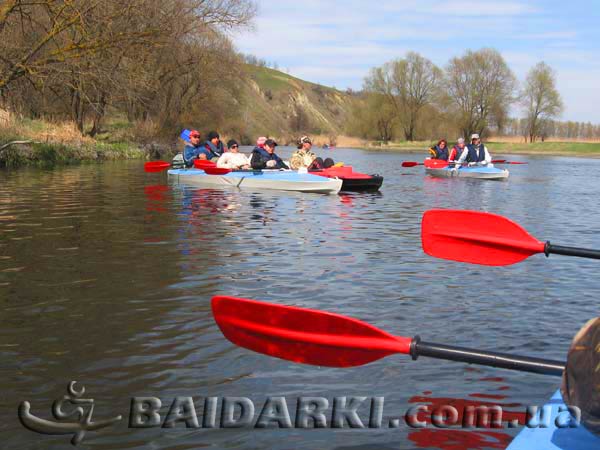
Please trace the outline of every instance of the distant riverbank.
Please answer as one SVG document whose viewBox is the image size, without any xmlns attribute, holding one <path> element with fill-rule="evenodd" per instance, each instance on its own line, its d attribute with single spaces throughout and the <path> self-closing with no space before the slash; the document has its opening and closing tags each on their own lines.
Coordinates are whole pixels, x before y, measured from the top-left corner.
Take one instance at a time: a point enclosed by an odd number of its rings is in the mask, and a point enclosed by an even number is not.
<svg viewBox="0 0 600 450">
<path fill-rule="evenodd" d="M 164 144 L 140 142 L 140 135 L 145 138 L 152 135 L 152 130 L 143 130 L 119 116 L 107 120 L 106 130 L 93 138 L 81 134 L 72 123 L 53 123 L 40 120 L 18 118 L 5 112 L 4 116 L 0 115 L 0 167 L 41 166 L 110 160 L 133 159 L 169 159 L 182 142 Z M 492 154 L 508 154 L 587 157 L 600 157 L 600 142 L 555 142 L 551 141 L 531 143 L 519 142 L 518 138 L 500 137 L 484 142 Z M 332 136 L 326 135 L 311 135 L 317 153 L 325 145 L 341 148 L 359 148 L 374 151 L 383 151 L 415 153 L 425 156 L 433 141 L 398 142 L 385 143 L 369 141 L 345 135 Z M 293 146 L 295 142 L 290 142 L 275 136 L 282 145 L 288 144 Z"/>
<path fill-rule="evenodd" d="M 491 153 L 533 155 L 556 156 L 591 157 L 600 157 L 600 142 L 539 142 L 533 143 L 511 142 L 495 142 L 492 140 L 485 143 Z M 426 156 L 427 150 L 433 143 L 430 141 L 423 142 L 395 142 L 387 144 L 378 145 L 373 143 L 367 144 L 366 148 L 374 150 L 393 151 L 397 151 L 410 153 L 421 152 Z"/>
</svg>

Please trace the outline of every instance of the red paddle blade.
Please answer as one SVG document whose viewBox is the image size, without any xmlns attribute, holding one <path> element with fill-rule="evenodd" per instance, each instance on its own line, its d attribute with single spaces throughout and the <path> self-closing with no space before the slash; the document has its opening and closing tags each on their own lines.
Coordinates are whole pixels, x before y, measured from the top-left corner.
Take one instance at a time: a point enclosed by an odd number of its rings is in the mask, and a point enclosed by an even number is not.
<svg viewBox="0 0 600 450">
<path fill-rule="evenodd" d="M 337 314 L 232 297 L 218 296 L 212 298 L 212 307 L 214 318 L 224 335 L 236 345 L 264 354 L 299 363 L 333 367 L 349 367 L 362 365 L 395 353 L 409 354 L 412 339 L 404 337 L 396 337 L 366 323 Z"/>
<path fill-rule="evenodd" d="M 209 167 L 203 167 L 202 170 L 206 173 L 212 175 L 223 175 L 231 172 L 233 170 L 225 168 Z"/>
<path fill-rule="evenodd" d="M 172 165 L 168 162 L 162 161 L 152 161 L 144 164 L 144 170 L 147 172 L 157 172 L 162 171 L 167 169 Z"/>
<path fill-rule="evenodd" d="M 491 163 L 498 164 L 506 163 L 508 161 L 504 160 L 492 160 Z"/>
<path fill-rule="evenodd" d="M 526 162 L 522 162 L 515 161 L 511 162 L 507 162 L 507 164 L 529 164 Z"/>
<path fill-rule="evenodd" d="M 196 159 L 193 161 L 194 167 L 195 167 L 199 169 L 203 169 L 207 167 L 210 168 L 216 168 L 216 163 L 213 162 L 208 160 L 202 160 Z"/>
<path fill-rule="evenodd" d="M 443 168 L 447 167 L 448 163 L 448 162 L 444 160 L 430 159 L 426 159 L 423 164 L 428 168 Z"/>
<path fill-rule="evenodd" d="M 545 244 L 532 237 L 519 225 L 504 217 L 498 215 L 482 212 L 459 210 L 430 210 L 423 215 L 422 224 L 422 244 L 424 252 L 435 257 L 462 262 L 494 266 L 509 265 L 519 262 L 536 253 L 544 252 Z"/>
<path fill-rule="evenodd" d="M 404 161 L 406 162 L 402 162 L 402 167 L 414 167 L 420 164 L 421 163 L 414 162 Z"/>
</svg>

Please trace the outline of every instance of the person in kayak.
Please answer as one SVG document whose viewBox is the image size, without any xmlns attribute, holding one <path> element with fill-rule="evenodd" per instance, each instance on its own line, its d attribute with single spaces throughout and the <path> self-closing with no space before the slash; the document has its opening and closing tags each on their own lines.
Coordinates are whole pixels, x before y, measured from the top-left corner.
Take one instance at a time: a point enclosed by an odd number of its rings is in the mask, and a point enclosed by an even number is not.
<svg viewBox="0 0 600 450">
<path fill-rule="evenodd" d="M 296 170 L 303 168 L 310 170 L 320 169 L 332 167 L 335 163 L 332 158 L 327 158 L 324 160 L 311 151 L 312 147 L 312 140 L 307 136 L 302 136 L 298 142 L 298 150 L 293 153 L 290 162 L 291 169 Z"/>
<path fill-rule="evenodd" d="M 224 168 L 236 170 L 245 169 L 250 169 L 250 161 L 248 157 L 244 154 L 239 152 L 239 145 L 236 140 L 232 139 L 226 143 L 229 151 L 222 154 L 219 158 L 217 162 L 217 168 Z"/>
<path fill-rule="evenodd" d="M 465 148 L 465 142 L 464 138 L 461 137 L 457 139 L 457 142 L 450 151 L 449 153 L 449 157 L 448 161 L 453 162 L 457 161 L 462 154 Z"/>
<path fill-rule="evenodd" d="M 198 159 L 203 159 L 210 160 L 216 162 L 220 156 L 224 153 L 224 148 L 219 135 L 216 131 L 212 131 L 208 133 L 207 140 L 204 144 L 204 147 L 198 155 Z"/>
<path fill-rule="evenodd" d="M 267 138 L 263 136 L 257 138 L 256 145 L 256 147 L 260 148 L 264 148 L 264 143 L 266 142 Z"/>
<path fill-rule="evenodd" d="M 204 151 L 204 147 L 201 143 L 201 137 L 200 133 L 196 130 L 192 130 L 189 135 L 189 142 L 185 146 L 183 152 L 183 156 L 184 162 L 186 167 L 192 167 L 194 160 L 199 158 L 200 153 Z"/>
<path fill-rule="evenodd" d="M 251 167 L 258 170 L 263 169 L 290 169 L 279 156 L 275 154 L 275 148 L 278 144 L 272 139 L 267 139 L 264 144 L 264 148 L 256 147 L 254 149 L 251 156 Z"/>
<path fill-rule="evenodd" d="M 463 151 L 457 162 L 458 166 L 465 162 L 470 166 L 479 165 L 487 165 L 491 163 L 492 159 L 488 150 L 482 143 L 479 134 L 472 134 L 471 139 L 471 144 L 467 145 Z"/>
<path fill-rule="evenodd" d="M 447 161 L 449 160 L 449 151 L 447 147 L 447 143 L 446 139 L 441 139 L 438 144 L 430 148 L 429 151 L 432 159 L 442 160 Z"/>
</svg>

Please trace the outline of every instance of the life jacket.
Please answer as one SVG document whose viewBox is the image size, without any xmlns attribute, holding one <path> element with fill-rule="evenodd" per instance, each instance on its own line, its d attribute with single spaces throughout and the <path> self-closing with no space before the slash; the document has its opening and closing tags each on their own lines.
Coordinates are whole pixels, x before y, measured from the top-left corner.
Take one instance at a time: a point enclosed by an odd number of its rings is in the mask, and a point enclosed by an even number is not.
<svg viewBox="0 0 600 450">
<path fill-rule="evenodd" d="M 456 145 L 450 150 L 448 161 L 454 161 L 458 160 L 462 153 L 464 149 L 462 149 L 457 145 Z"/>
<path fill-rule="evenodd" d="M 434 150 L 436 154 L 435 159 L 443 160 L 448 161 L 449 155 L 448 148 L 446 145 L 442 150 L 437 144 L 434 148 Z"/>
<path fill-rule="evenodd" d="M 270 153 L 263 148 L 257 146 L 253 150 L 251 157 L 251 164 L 253 168 L 263 168 L 258 166 L 265 164 L 268 160 L 274 160 L 277 162 L 277 166 L 274 168 L 287 168 L 287 167 L 280 157 L 274 153 Z"/>
<path fill-rule="evenodd" d="M 186 144 L 183 151 L 183 156 L 186 167 L 192 167 L 194 158 L 195 159 L 198 157 L 199 153 L 203 152 L 203 146 L 199 145 L 200 146 L 194 146 L 190 144 Z"/>
<path fill-rule="evenodd" d="M 480 162 L 485 160 L 485 149 L 483 144 L 479 144 L 479 146 L 476 146 L 472 144 L 467 145 L 468 152 L 466 160 L 467 163 L 474 162 Z M 478 151 L 477 147 L 479 147 L 479 152 Z"/>
<path fill-rule="evenodd" d="M 224 150 L 222 142 L 220 140 L 218 146 L 216 146 L 210 141 L 206 141 L 204 145 L 206 152 L 204 152 L 209 160 L 216 157 L 217 158 L 221 156 L 224 152 Z"/>
</svg>

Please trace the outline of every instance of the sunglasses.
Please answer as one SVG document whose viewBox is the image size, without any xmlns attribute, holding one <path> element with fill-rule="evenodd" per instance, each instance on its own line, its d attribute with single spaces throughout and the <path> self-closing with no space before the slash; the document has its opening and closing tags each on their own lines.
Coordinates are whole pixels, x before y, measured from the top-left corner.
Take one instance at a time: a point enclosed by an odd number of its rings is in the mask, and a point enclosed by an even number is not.
<svg viewBox="0 0 600 450">
<path fill-rule="evenodd" d="M 239 146 L 237 145 L 233 145 L 229 148 L 233 148 L 231 149 L 235 148 L 239 148 Z"/>
</svg>

